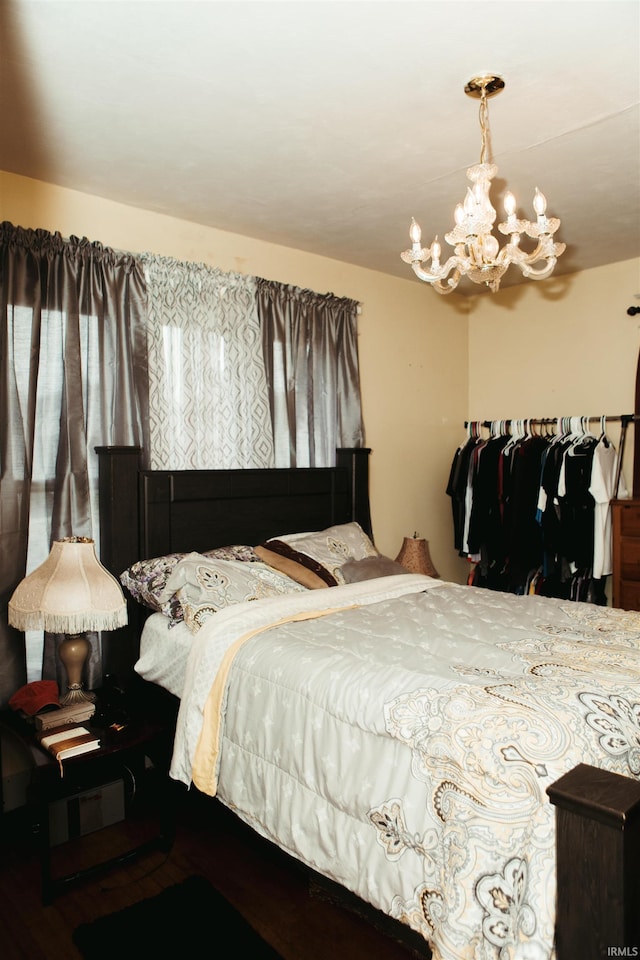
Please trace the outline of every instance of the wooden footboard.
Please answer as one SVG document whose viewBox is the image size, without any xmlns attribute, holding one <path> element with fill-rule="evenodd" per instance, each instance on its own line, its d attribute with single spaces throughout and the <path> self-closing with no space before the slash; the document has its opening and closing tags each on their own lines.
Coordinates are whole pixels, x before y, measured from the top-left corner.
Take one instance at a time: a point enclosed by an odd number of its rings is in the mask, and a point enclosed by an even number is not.
<svg viewBox="0 0 640 960">
<path fill-rule="evenodd" d="M 547 789 L 551 803 L 556 806 L 557 838 L 557 923 L 556 934 L 557 960 L 602 960 L 609 957 L 640 957 L 640 781 L 615 774 L 581 763 Z"/>
</svg>

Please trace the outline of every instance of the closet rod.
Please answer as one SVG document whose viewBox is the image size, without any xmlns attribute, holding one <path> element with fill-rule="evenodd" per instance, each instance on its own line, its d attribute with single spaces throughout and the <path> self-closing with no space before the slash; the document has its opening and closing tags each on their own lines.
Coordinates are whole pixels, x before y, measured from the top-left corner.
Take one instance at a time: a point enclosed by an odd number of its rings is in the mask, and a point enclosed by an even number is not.
<svg viewBox="0 0 640 960">
<path fill-rule="evenodd" d="M 620 422 L 624 424 L 640 421 L 640 414 L 620 414 L 622 415 L 604 416 L 591 416 L 586 419 L 593 420 L 603 419 L 608 422 Z M 555 424 L 560 420 L 565 420 L 578 419 L 575 415 L 574 417 L 522 418 L 522 422 L 538 425 L 550 425 Z M 464 421 L 465 428 L 473 424 L 477 424 L 488 428 L 500 421 L 485 420 L 480 421 Z M 501 421 L 507 426 L 517 421 L 513 419 Z"/>
<path fill-rule="evenodd" d="M 614 488 L 614 497 L 618 497 L 622 464 L 624 456 L 627 429 L 629 424 L 640 422 L 640 414 L 623 414 L 618 415 L 599 417 L 591 417 L 587 419 L 603 419 L 609 422 L 621 422 L 621 431 Z M 570 420 L 576 418 L 527 418 L 524 423 L 540 425 L 554 425 L 560 420 Z M 497 421 L 484 420 L 482 421 L 464 421 L 465 429 L 474 424 L 490 429 Z M 514 422 L 513 420 L 502 421 L 507 426 Z M 635 482 L 635 462 L 634 465 L 634 495 L 636 495 Z"/>
</svg>

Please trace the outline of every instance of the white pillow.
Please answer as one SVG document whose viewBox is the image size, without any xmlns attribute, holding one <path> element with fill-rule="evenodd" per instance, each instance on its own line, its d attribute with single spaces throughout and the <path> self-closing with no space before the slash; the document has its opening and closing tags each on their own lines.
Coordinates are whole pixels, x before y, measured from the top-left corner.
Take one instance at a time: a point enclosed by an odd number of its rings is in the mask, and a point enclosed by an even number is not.
<svg viewBox="0 0 640 960">
<path fill-rule="evenodd" d="M 161 600 L 168 600 L 174 595 L 178 598 L 184 612 L 184 620 L 193 633 L 197 632 L 208 617 L 230 605 L 263 598 L 305 591 L 305 587 L 283 574 L 260 562 L 247 563 L 242 561 L 211 559 L 197 553 L 191 553 L 177 564 L 161 594 Z"/>
</svg>

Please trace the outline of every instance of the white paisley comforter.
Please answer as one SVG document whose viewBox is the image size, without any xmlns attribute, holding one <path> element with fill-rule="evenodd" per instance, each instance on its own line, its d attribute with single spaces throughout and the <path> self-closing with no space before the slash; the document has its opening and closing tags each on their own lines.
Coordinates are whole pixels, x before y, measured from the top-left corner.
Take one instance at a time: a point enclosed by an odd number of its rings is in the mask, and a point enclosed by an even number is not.
<svg viewBox="0 0 640 960">
<path fill-rule="evenodd" d="M 254 828 L 305 863 L 423 934 L 438 960 L 540 960 L 552 957 L 555 908 L 555 818 L 545 788 L 581 761 L 637 778 L 640 774 L 640 615 L 592 605 L 497 593 L 412 575 L 395 577 L 246 604 L 215 614 L 195 636 L 180 711 L 171 775 L 217 795 Z M 215 730 L 217 707 L 210 691 L 221 664 L 220 735 Z M 205 713 L 209 732 L 200 736 Z"/>
</svg>

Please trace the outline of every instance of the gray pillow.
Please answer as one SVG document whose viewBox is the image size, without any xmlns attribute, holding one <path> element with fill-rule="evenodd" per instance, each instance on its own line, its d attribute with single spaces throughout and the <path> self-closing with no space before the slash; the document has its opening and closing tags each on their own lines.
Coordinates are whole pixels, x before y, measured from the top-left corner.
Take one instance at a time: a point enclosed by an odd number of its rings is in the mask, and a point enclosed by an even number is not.
<svg viewBox="0 0 640 960">
<path fill-rule="evenodd" d="M 383 555 L 379 555 L 356 560 L 351 560 L 342 565 L 340 571 L 346 583 L 353 583 L 375 578 L 409 573 L 401 564 Z"/>
</svg>

